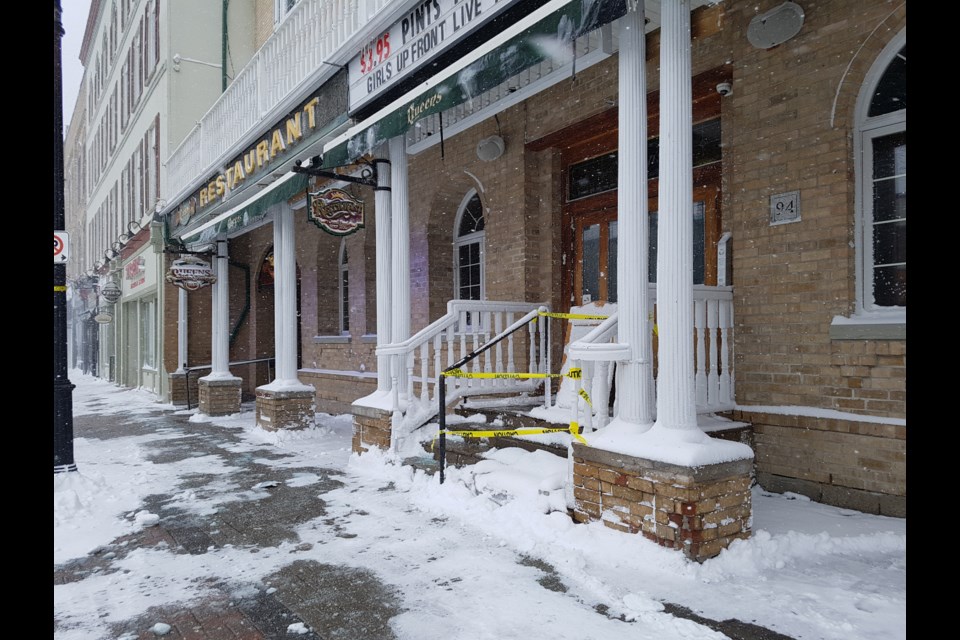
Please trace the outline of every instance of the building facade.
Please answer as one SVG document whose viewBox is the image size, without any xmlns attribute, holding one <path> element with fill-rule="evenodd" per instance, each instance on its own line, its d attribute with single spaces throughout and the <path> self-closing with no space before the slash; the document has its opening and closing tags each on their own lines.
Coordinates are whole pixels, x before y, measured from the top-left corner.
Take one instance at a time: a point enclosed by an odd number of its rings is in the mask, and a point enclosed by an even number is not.
<svg viewBox="0 0 960 640">
<path fill-rule="evenodd" d="M 576 514 L 710 556 L 716 549 L 709 517 L 733 523 L 725 541 L 749 534 L 749 482 L 866 512 L 906 516 L 906 3 L 839 0 L 824 2 L 506 2 L 491 8 L 442 2 L 338 3 L 301 0 L 276 28 L 305 67 L 271 54 L 271 38 L 242 73 L 263 84 L 268 69 L 290 64 L 293 81 L 254 111 L 268 114 L 224 141 L 210 163 L 188 164 L 211 140 L 180 147 L 169 162 L 185 175 L 160 213 L 168 247 L 209 262 L 217 282 L 164 306 L 167 373 L 175 353 L 209 351 L 211 369 L 194 392 L 202 412 L 234 412 L 245 398 L 256 400 L 258 424 L 265 428 L 304 427 L 313 411 L 355 413 L 355 450 L 376 446 L 397 451 L 423 422 L 436 415 L 441 371 L 541 307 L 560 314 L 608 309 L 596 331 L 576 333 L 575 317 L 550 318 L 549 342 L 531 327 L 469 365 L 477 373 L 582 370 L 594 407 L 574 402 L 588 445 L 571 445 Z M 723 509 L 692 516 L 704 504 L 678 498 L 673 513 L 644 512 L 643 478 L 609 466 L 612 454 L 633 456 L 632 468 L 663 470 L 704 493 L 695 455 L 680 461 L 656 453 L 659 441 L 709 450 L 733 430 Z M 479 377 L 450 381 L 450 399 L 544 392 L 544 404 L 560 408 L 566 381 L 543 388 L 524 382 L 511 386 Z M 329 31 L 323 17 L 335 7 L 351 7 L 340 31 Z M 671 523 L 694 527 L 685 540 L 669 538 Z M 231 86 L 217 104 L 235 104 Z"/>
<path fill-rule="evenodd" d="M 66 204 L 73 248 L 70 263 L 74 363 L 82 369 L 123 386 L 142 388 L 164 398 L 170 393 L 162 359 L 164 333 L 160 330 L 165 291 L 163 280 L 167 259 L 160 225 L 150 225 L 157 210 L 162 207 L 167 168 L 164 161 L 190 132 L 210 105 L 216 101 L 232 75 L 250 59 L 254 46 L 255 6 L 236 3 L 141 0 L 93 0 L 88 18 L 80 56 L 85 75 L 66 141 L 67 184 L 79 194 Z"/>
</svg>

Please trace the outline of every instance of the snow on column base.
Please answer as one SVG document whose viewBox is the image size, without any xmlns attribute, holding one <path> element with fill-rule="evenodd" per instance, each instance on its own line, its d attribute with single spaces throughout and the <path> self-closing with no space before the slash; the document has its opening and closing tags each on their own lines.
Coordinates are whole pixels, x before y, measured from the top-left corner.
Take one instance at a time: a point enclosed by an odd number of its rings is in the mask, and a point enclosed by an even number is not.
<svg viewBox="0 0 960 640">
<path fill-rule="evenodd" d="M 375 448 L 389 451 L 391 443 L 392 421 L 392 412 L 388 409 L 360 405 L 355 402 L 350 408 L 353 415 L 353 429 L 352 452 L 361 454 Z"/>
<path fill-rule="evenodd" d="M 221 416 L 239 413 L 241 405 L 241 391 L 242 379 L 237 377 L 206 377 L 198 379 L 199 412 L 211 416 Z"/>
<path fill-rule="evenodd" d="M 751 494 L 753 457 L 690 467 L 659 461 L 573 443 L 573 467 L 574 517 L 577 522 L 601 521 L 608 527 L 628 533 L 638 533 L 662 546 L 682 551 L 689 559 L 700 562 L 717 555 L 735 540 L 748 538 L 751 534 L 752 513 Z"/>
<path fill-rule="evenodd" d="M 315 426 L 315 389 L 309 385 L 298 384 L 294 385 L 288 385 L 278 388 L 276 384 L 257 387 L 256 392 L 255 413 L 257 426 L 270 431 L 282 429 L 301 429 Z"/>
</svg>

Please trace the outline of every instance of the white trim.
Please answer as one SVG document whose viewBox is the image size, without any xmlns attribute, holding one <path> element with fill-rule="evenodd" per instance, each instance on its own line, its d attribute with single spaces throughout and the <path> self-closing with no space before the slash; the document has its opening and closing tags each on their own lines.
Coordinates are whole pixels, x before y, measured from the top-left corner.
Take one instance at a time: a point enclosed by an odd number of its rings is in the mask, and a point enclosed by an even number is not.
<svg viewBox="0 0 960 640">
<path fill-rule="evenodd" d="M 460 275 L 459 248 L 477 243 L 479 247 L 480 281 L 480 300 L 486 299 L 485 284 L 485 236 L 486 216 L 483 203 L 476 189 L 470 188 L 460 203 L 454 222 L 453 240 L 454 299 L 460 300 Z M 463 216 L 469 203 L 476 196 L 480 202 L 484 225 L 484 230 L 460 236 L 459 231 Z"/>
<path fill-rule="evenodd" d="M 851 317 L 858 319 L 872 318 L 874 322 L 877 316 L 889 315 L 896 321 L 905 322 L 905 310 L 901 308 L 874 307 L 868 300 L 867 292 L 870 288 L 872 300 L 872 274 L 868 273 L 867 264 L 872 271 L 872 243 L 867 241 L 867 221 L 872 219 L 872 185 L 873 181 L 872 162 L 872 140 L 879 136 L 906 130 L 906 109 L 871 118 L 867 114 L 877 85 L 890 64 L 898 53 L 906 44 L 906 30 L 904 29 L 889 42 L 877 57 L 864 79 L 856 104 L 854 115 L 855 216 L 854 238 L 855 252 L 855 308 Z"/>
</svg>

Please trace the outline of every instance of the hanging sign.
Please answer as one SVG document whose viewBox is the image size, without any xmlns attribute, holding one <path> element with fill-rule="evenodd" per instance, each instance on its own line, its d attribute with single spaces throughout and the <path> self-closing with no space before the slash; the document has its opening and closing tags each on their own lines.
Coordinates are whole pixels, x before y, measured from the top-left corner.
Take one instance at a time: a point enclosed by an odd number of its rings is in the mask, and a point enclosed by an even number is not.
<svg viewBox="0 0 960 640">
<path fill-rule="evenodd" d="M 113 319 L 113 314 L 102 312 L 96 315 L 92 318 L 99 324 L 107 324 L 111 323 Z"/>
<path fill-rule="evenodd" d="M 308 194 L 307 218 L 321 229 L 334 236 L 346 236 L 364 227 L 364 209 L 363 202 L 345 191 L 335 188 Z"/>
<path fill-rule="evenodd" d="M 165 277 L 166 281 L 178 287 L 188 291 L 196 291 L 217 281 L 210 264 L 192 255 L 188 255 L 173 262 Z"/>
<path fill-rule="evenodd" d="M 100 288 L 100 294 L 108 303 L 112 304 L 118 301 L 122 295 L 122 292 L 119 286 L 112 279 Z"/>
</svg>

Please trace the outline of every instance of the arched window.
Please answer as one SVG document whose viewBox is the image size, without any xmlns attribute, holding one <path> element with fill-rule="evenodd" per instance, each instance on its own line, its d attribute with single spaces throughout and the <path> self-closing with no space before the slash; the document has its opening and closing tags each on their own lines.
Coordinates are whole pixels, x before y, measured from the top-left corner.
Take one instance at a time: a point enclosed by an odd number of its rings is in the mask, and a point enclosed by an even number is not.
<svg viewBox="0 0 960 640">
<path fill-rule="evenodd" d="M 477 192 L 471 189 L 466 195 L 459 208 L 455 222 L 454 261 L 455 295 L 456 299 L 471 300 L 480 300 L 485 297 L 484 280 L 484 222 L 483 207 Z"/>
<path fill-rule="evenodd" d="M 341 242 L 338 261 L 339 269 L 339 308 L 340 330 L 341 334 L 348 334 L 350 327 L 349 286 L 348 254 L 345 239 L 341 239 Z"/>
<path fill-rule="evenodd" d="M 857 103 L 856 116 L 855 158 L 857 173 L 856 241 L 857 261 L 857 315 L 902 315 L 905 323 L 906 297 L 906 225 L 907 217 L 906 194 L 906 37 L 904 31 L 887 45 L 867 75 Z"/>
</svg>

